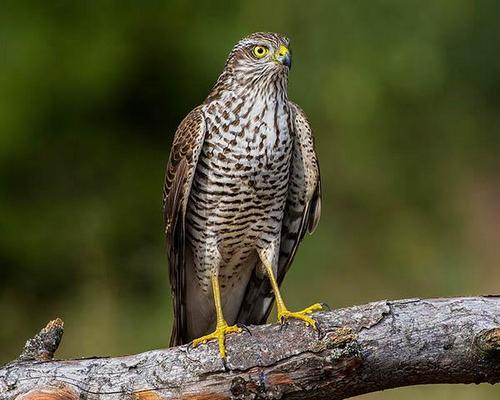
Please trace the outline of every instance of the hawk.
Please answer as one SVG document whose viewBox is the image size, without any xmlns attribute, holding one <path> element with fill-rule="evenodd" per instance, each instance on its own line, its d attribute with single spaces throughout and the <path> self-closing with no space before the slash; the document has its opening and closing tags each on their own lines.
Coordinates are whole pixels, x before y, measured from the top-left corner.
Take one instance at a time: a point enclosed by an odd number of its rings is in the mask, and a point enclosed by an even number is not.
<svg viewBox="0 0 500 400">
<path fill-rule="evenodd" d="M 288 39 L 280 34 L 260 32 L 249 35 L 238 42 L 228 56 L 224 69 L 205 101 L 189 113 L 180 124 L 175 134 L 167 167 L 164 188 L 164 220 L 174 307 L 174 323 L 170 346 L 193 342 L 193 346 L 212 340 L 218 340 L 220 356 L 225 359 L 225 335 L 242 330 L 238 325 L 261 324 L 266 322 L 274 300 L 277 306 L 278 320 L 282 323 L 291 318 L 299 319 L 316 329 L 315 321 L 309 314 L 322 308 L 318 303 L 298 312 L 289 312 L 278 289 L 306 232 L 312 233 L 320 217 L 321 200 L 319 164 L 315 153 L 311 128 L 303 111 L 287 97 L 288 73 L 292 62 Z"/>
</svg>

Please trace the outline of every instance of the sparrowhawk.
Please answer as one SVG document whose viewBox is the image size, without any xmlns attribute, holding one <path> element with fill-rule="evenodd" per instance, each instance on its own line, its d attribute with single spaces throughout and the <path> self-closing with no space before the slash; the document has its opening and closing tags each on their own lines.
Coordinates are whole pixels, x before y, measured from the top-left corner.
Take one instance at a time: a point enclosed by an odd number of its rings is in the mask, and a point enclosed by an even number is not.
<svg viewBox="0 0 500 400">
<path fill-rule="evenodd" d="M 319 221 L 321 204 L 319 165 L 314 148 L 311 128 L 303 111 L 288 99 L 287 87 L 291 58 L 288 38 L 276 33 L 254 33 L 240 40 L 229 54 L 223 71 L 205 101 L 186 116 L 176 131 L 166 172 L 164 191 L 164 220 L 175 318 L 170 345 L 177 345 L 193 341 L 193 346 L 214 339 L 218 340 L 221 357 L 225 357 L 224 335 L 241 330 L 236 324 L 264 324 L 276 298 L 278 320 L 283 322 L 290 318 L 302 319 L 307 325 L 316 326 L 309 314 L 322 308 L 318 303 L 298 312 L 289 312 L 278 290 L 306 231 L 312 232 Z"/>
</svg>

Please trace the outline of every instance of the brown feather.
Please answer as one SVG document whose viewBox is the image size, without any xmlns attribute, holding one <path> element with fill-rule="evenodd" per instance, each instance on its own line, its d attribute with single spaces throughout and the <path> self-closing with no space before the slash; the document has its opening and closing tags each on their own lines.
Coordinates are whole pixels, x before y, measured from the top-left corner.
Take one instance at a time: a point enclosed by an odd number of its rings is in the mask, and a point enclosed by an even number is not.
<svg viewBox="0 0 500 400">
<path fill-rule="evenodd" d="M 173 295 L 174 321 L 170 343 L 171 346 L 181 344 L 186 327 L 185 302 L 184 290 L 185 284 L 185 222 L 186 208 L 192 182 L 198 159 L 205 136 L 205 121 L 198 107 L 189 113 L 180 124 L 176 132 L 166 170 L 164 189 L 163 205 L 166 241 L 167 245 L 167 254 L 169 261 L 170 282 Z"/>
</svg>

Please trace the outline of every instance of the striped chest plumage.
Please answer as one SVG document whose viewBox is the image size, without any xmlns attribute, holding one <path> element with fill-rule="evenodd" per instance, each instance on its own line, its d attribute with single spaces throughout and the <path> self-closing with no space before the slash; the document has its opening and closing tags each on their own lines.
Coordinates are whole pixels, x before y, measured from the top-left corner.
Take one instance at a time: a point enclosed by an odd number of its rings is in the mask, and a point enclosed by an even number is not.
<svg viewBox="0 0 500 400">
<path fill-rule="evenodd" d="M 197 269 L 202 280 L 207 276 L 202 263 L 203 255 L 197 256 L 207 242 L 215 242 L 224 261 L 221 271 L 227 266 L 228 274 L 221 272 L 222 279 L 238 268 L 253 251 L 268 244 L 280 235 L 282 219 L 287 196 L 292 143 L 289 105 L 285 96 L 271 91 L 268 96 L 261 96 L 257 93 L 238 96 L 232 93 L 205 104 L 203 108 L 207 132 L 195 175 L 190 200 L 188 204 L 187 228 L 191 243 L 198 248 L 194 250 L 195 264 L 200 264 Z"/>
</svg>

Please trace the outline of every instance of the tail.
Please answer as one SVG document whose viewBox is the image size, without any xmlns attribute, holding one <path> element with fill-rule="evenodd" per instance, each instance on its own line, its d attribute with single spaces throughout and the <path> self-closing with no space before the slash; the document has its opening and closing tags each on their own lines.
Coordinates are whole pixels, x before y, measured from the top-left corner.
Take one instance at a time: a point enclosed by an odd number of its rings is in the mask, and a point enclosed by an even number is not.
<svg viewBox="0 0 500 400">
<path fill-rule="evenodd" d="M 174 294 L 174 314 L 172 331 L 170 339 L 170 347 L 182 345 L 190 342 L 194 339 L 208 333 L 211 327 L 215 327 L 216 316 L 213 301 L 208 301 L 205 293 L 200 287 L 196 275 L 192 251 L 187 245 L 183 253 L 183 260 L 182 267 L 177 269 L 182 275 L 183 284 Z M 177 262 L 174 258 L 173 263 Z"/>
<path fill-rule="evenodd" d="M 182 337 L 179 333 L 179 331 L 176 323 L 175 320 L 174 321 L 170 338 L 169 347 L 173 347 L 180 346 L 180 345 L 185 344 L 182 339 Z"/>
</svg>

